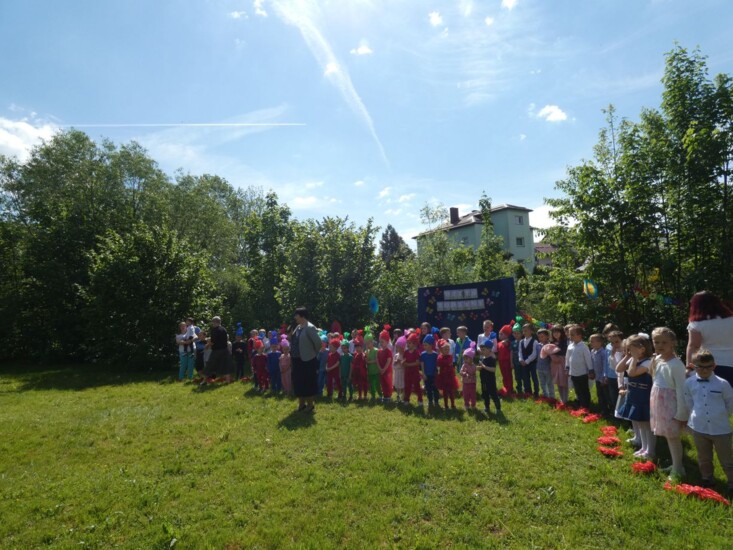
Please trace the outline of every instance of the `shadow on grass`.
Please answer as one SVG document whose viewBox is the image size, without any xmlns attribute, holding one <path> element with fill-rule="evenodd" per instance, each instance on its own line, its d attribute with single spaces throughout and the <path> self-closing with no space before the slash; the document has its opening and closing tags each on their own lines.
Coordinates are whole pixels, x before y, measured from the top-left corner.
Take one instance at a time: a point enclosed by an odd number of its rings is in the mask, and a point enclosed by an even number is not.
<svg viewBox="0 0 733 550">
<path fill-rule="evenodd" d="M 54 367 L 34 365 L 13 365 L 0 365 L 0 374 L 5 380 L 6 386 L 0 392 L 11 393 L 30 391 L 64 390 L 75 391 L 107 386 L 119 386 L 133 383 L 156 382 L 161 384 L 178 383 L 173 373 L 177 373 L 177 369 L 123 370 L 126 367 L 118 367 L 102 365 L 75 365 L 59 367 Z"/>
<path fill-rule="evenodd" d="M 278 427 L 287 429 L 288 431 L 292 431 L 300 429 L 309 428 L 315 425 L 316 423 L 315 413 L 295 410 L 278 422 Z"/>
</svg>

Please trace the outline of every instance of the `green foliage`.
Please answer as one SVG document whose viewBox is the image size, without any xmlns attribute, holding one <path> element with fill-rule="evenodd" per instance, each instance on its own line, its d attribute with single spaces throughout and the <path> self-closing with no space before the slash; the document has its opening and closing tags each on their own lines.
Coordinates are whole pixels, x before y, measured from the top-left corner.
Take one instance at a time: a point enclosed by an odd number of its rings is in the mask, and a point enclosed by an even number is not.
<svg viewBox="0 0 733 550">
<path fill-rule="evenodd" d="M 281 307 L 281 318 L 290 321 L 294 308 L 300 305 L 308 307 L 314 322 L 328 327 L 334 319 L 340 321 L 344 327 L 363 326 L 370 318 L 368 303 L 376 276 L 376 263 L 374 239 L 378 230 L 370 219 L 365 227 L 358 227 L 346 218 L 328 217 L 320 221 L 310 220 L 294 224 L 292 240 L 288 244 L 288 260 L 285 264 L 283 276 L 279 285 L 277 297 Z"/>
<path fill-rule="evenodd" d="M 565 229 L 564 235 L 554 231 L 544 241 L 571 247 L 579 265 L 573 266 L 553 256 L 556 268 L 550 271 L 548 283 L 555 279 L 560 286 L 551 285 L 543 291 L 559 300 L 554 312 L 549 299 L 547 313 L 550 318 L 610 318 L 633 330 L 665 323 L 684 335 L 687 300 L 693 293 L 706 288 L 724 296 L 733 296 L 733 281 L 731 277 L 730 232 L 733 210 L 730 201 L 730 168 L 733 121 L 731 78 L 725 75 L 709 80 L 705 59 L 697 50 L 690 52 L 679 46 L 667 54 L 661 110 L 643 109 L 638 122 L 618 119 L 612 105 L 606 112 L 608 125 L 600 132 L 593 159 L 568 169 L 567 177 L 555 184 L 563 196 L 546 201 L 555 208 L 554 217 Z M 580 277 L 595 279 L 601 289 L 599 302 L 590 302 L 581 295 Z M 524 296 L 526 304 L 542 304 L 542 283 L 538 281 Z M 572 295 L 582 308 L 572 308 Z"/>
<path fill-rule="evenodd" d="M 392 261 L 403 262 L 406 260 L 414 258 L 414 253 L 405 242 L 401 236 L 397 232 L 391 224 L 388 224 L 380 239 L 380 245 L 379 254 L 381 259 L 385 265 L 389 266 Z"/>
<path fill-rule="evenodd" d="M 86 303 L 84 310 L 88 328 L 85 344 L 89 346 L 87 357 L 137 366 L 169 363 L 174 350 L 175 321 L 191 316 L 197 319 L 210 319 L 220 307 L 220 299 L 212 281 L 205 256 L 192 250 L 190 244 L 177 238 L 174 232 L 161 228 L 151 228 L 144 224 L 135 224 L 124 236 L 111 232 L 102 238 L 98 249 L 91 253 L 90 280 L 84 292 Z"/>
</svg>

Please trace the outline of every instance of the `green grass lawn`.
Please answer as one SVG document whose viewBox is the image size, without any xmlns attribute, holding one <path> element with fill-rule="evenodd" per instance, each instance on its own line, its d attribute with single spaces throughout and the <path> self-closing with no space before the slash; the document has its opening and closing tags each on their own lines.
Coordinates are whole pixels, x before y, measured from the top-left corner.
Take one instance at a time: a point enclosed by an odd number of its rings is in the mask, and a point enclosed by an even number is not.
<svg viewBox="0 0 733 550">
<path fill-rule="evenodd" d="M 642 477 L 631 474 L 631 448 L 622 459 L 609 460 L 596 451 L 599 427 L 529 401 L 504 402 L 504 419 L 459 411 L 419 414 L 415 408 L 323 402 L 313 417 L 294 414 L 293 400 L 256 395 L 240 383 L 201 390 L 160 374 L 102 374 L 94 366 L 67 370 L 4 366 L 0 371 L 0 548 L 69 547 L 125 548 L 416 547 L 668 548 L 731 548 L 733 508 L 663 491 L 663 474 Z M 690 482 L 699 480 L 690 438 L 684 442 Z M 725 489 L 724 478 L 717 464 L 718 489 Z M 662 439 L 658 450 L 667 452 Z"/>
</svg>

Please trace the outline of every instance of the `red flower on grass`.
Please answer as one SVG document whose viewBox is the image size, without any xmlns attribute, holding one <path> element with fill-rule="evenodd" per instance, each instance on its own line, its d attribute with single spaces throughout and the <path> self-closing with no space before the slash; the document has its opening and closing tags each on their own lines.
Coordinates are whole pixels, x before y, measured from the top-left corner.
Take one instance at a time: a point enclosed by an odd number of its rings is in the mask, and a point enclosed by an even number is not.
<svg viewBox="0 0 733 550">
<path fill-rule="evenodd" d="M 614 436 L 602 436 L 597 438 L 597 442 L 605 446 L 613 446 L 620 445 L 621 442 L 619 438 Z"/>
<path fill-rule="evenodd" d="M 571 410 L 569 414 L 577 418 L 579 418 L 589 413 L 589 411 L 585 408 L 581 408 L 576 410 Z"/>
<path fill-rule="evenodd" d="M 588 414 L 583 420 L 584 423 L 591 423 L 596 422 L 602 419 L 602 415 L 598 414 Z"/>
<path fill-rule="evenodd" d="M 617 427 L 613 426 L 604 426 L 600 428 L 600 430 L 605 436 L 616 436 L 618 432 L 618 431 Z"/>
<path fill-rule="evenodd" d="M 721 503 L 730 506 L 730 502 L 721 495 L 712 489 L 686 484 L 673 485 L 668 481 L 664 484 L 664 489 L 670 491 L 675 491 L 681 494 L 688 495 L 692 495 L 702 500 L 713 500 Z"/>
<path fill-rule="evenodd" d="M 565 403 L 559 402 L 555 405 L 555 410 L 560 411 L 564 411 L 568 409 L 567 405 Z"/>
<path fill-rule="evenodd" d="M 602 446 L 598 446 L 597 450 L 606 456 L 610 458 L 615 458 L 620 457 L 624 455 L 624 453 L 615 448 Z"/>
<path fill-rule="evenodd" d="M 647 461 L 645 462 L 636 462 L 632 464 L 632 469 L 634 473 L 644 473 L 648 474 L 653 473 L 657 469 L 655 464 L 651 461 Z"/>
</svg>

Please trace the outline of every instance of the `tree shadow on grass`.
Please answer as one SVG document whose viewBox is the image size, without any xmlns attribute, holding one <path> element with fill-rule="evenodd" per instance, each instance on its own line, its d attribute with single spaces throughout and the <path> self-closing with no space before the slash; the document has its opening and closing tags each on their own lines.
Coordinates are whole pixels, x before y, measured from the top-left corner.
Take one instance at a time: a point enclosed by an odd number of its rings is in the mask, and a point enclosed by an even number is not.
<svg viewBox="0 0 733 550">
<path fill-rule="evenodd" d="M 40 365 L 21 365 L 14 364 L 0 366 L 0 373 L 5 383 L 0 393 L 13 393 L 29 391 L 38 391 L 59 390 L 78 391 L 107 386 L 119 386 L 134 383 L 157 382 L 161 384 L 178 383 L 172 374 L 173 370 L 122 370 L 126 367 L 114 367 L 103 365 L 76 365 L 57 367 L 52 367 Z"/>
<path fill-rule="evenodd" d="M 300 429 L 309 428 L 316 424 L 315 413 L 295 410 L 278 422 L 278 427 L 287 429 L 288 431 L 292 431 Z"/>
</svg>

